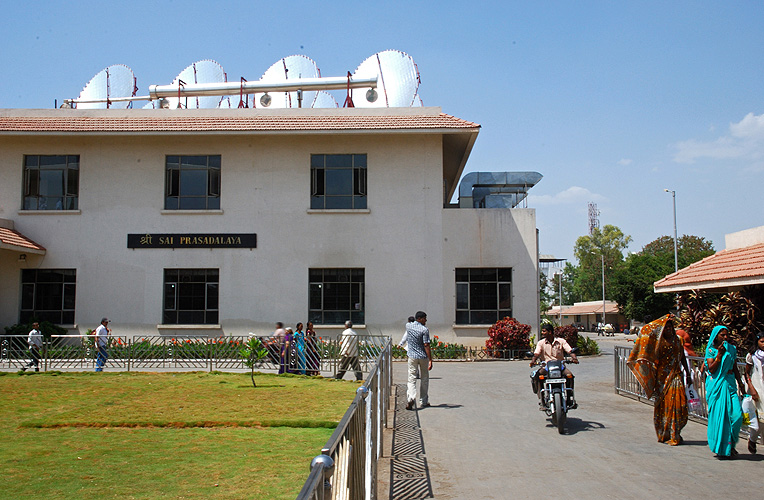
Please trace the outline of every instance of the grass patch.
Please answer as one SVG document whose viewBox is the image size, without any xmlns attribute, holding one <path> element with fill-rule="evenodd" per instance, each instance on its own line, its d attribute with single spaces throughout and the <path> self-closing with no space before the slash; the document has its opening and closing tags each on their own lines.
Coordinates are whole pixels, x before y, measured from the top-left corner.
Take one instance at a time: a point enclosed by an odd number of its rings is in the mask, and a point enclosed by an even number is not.
<svg viewBox="0 0 764 500">
<path fill-rule="evenodd" d="M 35 498 L 58 499 L 84 498 L 165 499 L 295 498 L 308 474 L 308 464 L 326 442 L 354 396 L 357 384 L 317 378 L 257 374 L 258 388 L 253 388 L 247 374 L 201 373 L 71 373 L 49 372 L 0 377 L 0 400 L 5 418 L 0 421 L 0 463 L 5 476 L 0 485 L 0 498 Z"/>
</svg>

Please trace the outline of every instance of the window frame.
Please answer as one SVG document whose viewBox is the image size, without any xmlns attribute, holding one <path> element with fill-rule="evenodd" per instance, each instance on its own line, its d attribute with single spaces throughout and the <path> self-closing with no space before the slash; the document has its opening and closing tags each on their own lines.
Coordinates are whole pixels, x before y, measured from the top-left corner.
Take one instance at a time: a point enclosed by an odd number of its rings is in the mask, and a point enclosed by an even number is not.
<svg viewBox="0 0 764 500">
<path fill-rule="evenodd" d="M 28 323 L 34 318 L 40 321 L 47 321 L 60 325 L 75 325 L 76 301 L 77 270 L 68 268 L 42 269 L 21 269 L 20 278 L 21 289 L 19 299 L 19 323 Z M 54 308 L 43 306 L 48 305 L 52 302 L 59 302 Z M 60 275 L 60 279 L 49 279 L 54 275 Z"/>
<path fill-rule="evenodd" d="M 512 279 L 512 267 L 465 267 L 455 269 L 455 325 L 490 325 L 503 318 L 512 315 L 513 290 Z"/>
<path fill-rule="evenodd" d="M 28 155 L 24 154 L 23 163 L 21 211 L 73 211 L 79 209 L 80 156 L 71 154 L 45 155 Z M 49 173 L 58 172 L 61 185 L 61 194 L 51 194 L 50 189 L 42 194 L 43 179 L 44 173 Z M 49 199 L 59 201 L 48 204 Z"/>
<path fill-rule="evenodd" d="M 219 268 L 163 268 L 162 309 L 162 325 L 219 325 L 220 272 Z M 172 303 L 170 304 L 168 299 L 172 299 Z M 201 300 L 202 307 L 198 306 Z"/>
<path fill-rule="evenodd" d="M 308 273 L 308 320 L 317 325 L 340 325 L 349 320 L 356 324 L 365 324 L 365 268 L 309 268 Z M 336 307 L 344 303 L 344 307 Z"/>
<path fill-rule="evenodd" d="M 336 153 L 334 154 L 311 154 L 310 163 L 311 172 L 310 181 L 310 210 L 368 210 L 368 155 L 364 153 Z"/>
<path fill-rule="evenodd" d="M 165 155 L 164 184 L 164 210 L 177 211 L 200 210 L 220 210 L 221 206 L 222 162 L 222 155 L 218 154 L 180 155 Z M 205 159 L 202 164 L 201 158 Z M 203 176 L 198 174 L 203 172 Z"/>
</svg>

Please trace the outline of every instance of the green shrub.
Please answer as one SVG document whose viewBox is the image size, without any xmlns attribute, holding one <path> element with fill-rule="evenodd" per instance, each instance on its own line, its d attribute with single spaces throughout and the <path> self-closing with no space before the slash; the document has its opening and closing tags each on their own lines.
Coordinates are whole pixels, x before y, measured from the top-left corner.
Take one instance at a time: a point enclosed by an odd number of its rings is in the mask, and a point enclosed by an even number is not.
<svg viewBox="0 0 764 500">
<path fill-rule="evenodd" d="M 596 355 L 600 354 L 599 346 L 596 340 L 587 337 L 582 335 L 578 337 L 577 344 L 578 350 L 577 355 Z"/>
<path fill-rule="evenodd" d="M 48 339 L 53 335 L 67 335 L 68 330 L 62 327 L 56 325 L 48 321 L 40 321 L 40 331 L 45 338 Z M 4 328 L 7 335 L 27 335 L 32 330 L 33 326 L 32 326 L 36 319 L 32 318 L 28 323 L 20 324 L 15 324 Z"/>
</svg>

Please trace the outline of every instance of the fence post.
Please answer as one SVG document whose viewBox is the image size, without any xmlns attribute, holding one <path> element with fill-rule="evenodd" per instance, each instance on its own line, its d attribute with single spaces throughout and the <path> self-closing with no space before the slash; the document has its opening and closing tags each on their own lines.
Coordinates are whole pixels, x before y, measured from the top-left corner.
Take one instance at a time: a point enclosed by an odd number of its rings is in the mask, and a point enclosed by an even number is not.
<svg viewBox="0 0 764 500">
<path fill-rule="evenodd" d="M 322 454 L 315 457 L 311 462 L 311 469 L 320 463 L 323 467 L 323 485 L 322 492 L 323 494 L 322 499 L 330 499 L 332 496 L 332 486 L 330 480 L 334 471 L 334 462 L 330 456 Z"/>
</svg>

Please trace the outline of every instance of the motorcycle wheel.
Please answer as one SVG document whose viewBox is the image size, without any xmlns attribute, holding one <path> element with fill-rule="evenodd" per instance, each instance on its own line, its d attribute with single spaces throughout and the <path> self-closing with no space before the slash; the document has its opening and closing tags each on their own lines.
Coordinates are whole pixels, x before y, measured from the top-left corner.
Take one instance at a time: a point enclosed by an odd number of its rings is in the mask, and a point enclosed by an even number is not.
<svg viewBox="0 0 764 500">
<path fill-rule="evenodd" d="M 553 395 L 554 399 L 554 411 L 553 422 L 557 427 L 559 434 L 564 434 L 564 426 L 566 418 L 563 408 L 562 397 L 561 393 L 556 393 Z M 556 415 L 556 423 L 554 417 Z"/>
</svg>

